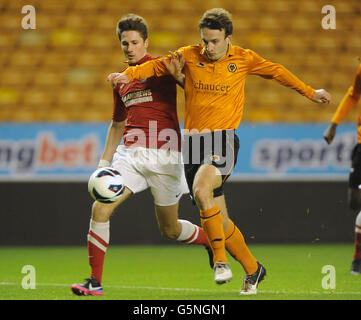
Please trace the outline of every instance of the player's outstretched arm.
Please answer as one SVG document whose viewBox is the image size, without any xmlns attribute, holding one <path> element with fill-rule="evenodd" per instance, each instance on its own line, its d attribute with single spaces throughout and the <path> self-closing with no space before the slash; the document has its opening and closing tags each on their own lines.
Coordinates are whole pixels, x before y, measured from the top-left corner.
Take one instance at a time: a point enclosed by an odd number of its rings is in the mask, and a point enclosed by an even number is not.
<svg viewBox="0 0 361 320">
<path fill-rule="evenodd" d="M 163 59 L 170 61 L 172 58 L 171 54 L 165 57 L 152 60 L 150 60 L 142 64 L 128 67 L 123 73 L 113 73 L 108 76 L 108 80 L 112 85 L 113 88 L 120 84 L 125 84 L 134 80 L 142 80 L 147 79 L 151 77 L 159 77 L 171 74 L 170 73 L 167 68 L 164 64 L 162 60 Z M 178 52 L 183 52 L 182 48 L 177 51 L 175 55 L 179 61 L 175 61 L 175 63 L 183 63 L 183 55 L 178 56 Z M 183 77 L 179 74 L 178 75 L 179 77 Z"/>
<path fill-rule="evenodd" d="M 332 143 L 334 138 L 336 134 L 336 132 L 337 124 L 332 122 L 331 122 L 324 132 L 323 135 L 324 138 L 327 143 L 330 144 Z"/>
<path fill-rule="evenodd" d="M 312 96 L 311 100 L 317 103 L 328 103 L 328 105 L 331 101 L 331 94 L 326 91 L 327 90 L 321 89 L 317 89 L 319 90 L 315 90 L 313 97 Z"/>
<path fill-rule="evenodd" d="M 283 65 L 269 61 L 263 58 L 251 50 L 247 50 L 249 58 L 249 74 L 255 74 L 263 77 L 267 79 L 271 79 L 275 81 L 280 84 L 295 90 L 301 94 L 305 96 L 311 100 L 317 103 L 331 103 L 331 95 L 327 91 L 323 89 L 315 90 L 311 87 L 307 85 L 285 67 Z"/>
</svg>

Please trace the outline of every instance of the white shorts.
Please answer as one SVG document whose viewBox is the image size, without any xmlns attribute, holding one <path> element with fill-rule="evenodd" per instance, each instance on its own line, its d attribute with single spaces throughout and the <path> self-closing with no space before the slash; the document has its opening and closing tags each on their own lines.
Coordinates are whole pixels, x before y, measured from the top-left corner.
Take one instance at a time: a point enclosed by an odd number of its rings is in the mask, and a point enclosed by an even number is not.
<svg viewBox="0 0 361 320">
<path fill-rule="evenodd" d="M 184 173 L 184 167 L 182 161 L 182 154 L 176 151 L 160 149 L 155 149 L 140 147 L 135 147 L 119 145 L 114 155 L 111 165 L 120 172 L 124 179 L 124 183 L 133 193 L 137 193 L 143 191 L 149 187 L 154 199 L 154 204 L 161 206 L 168 206 L 176 204 L 180 199 L 183 194 L 189 192 Z"/>
</svg>

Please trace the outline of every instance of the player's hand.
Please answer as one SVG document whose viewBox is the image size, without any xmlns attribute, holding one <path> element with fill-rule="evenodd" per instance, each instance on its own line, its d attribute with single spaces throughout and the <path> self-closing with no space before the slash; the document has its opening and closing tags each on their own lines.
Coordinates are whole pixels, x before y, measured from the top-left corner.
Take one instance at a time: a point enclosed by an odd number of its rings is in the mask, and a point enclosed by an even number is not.
<svg viewBox="0 0 361 320">
<path fill-rule="evenodd" d="M 168 64 L 168 62 L 163 58 L 162 59 L 163 64 L 171 75 L 175 78 L 177 82 L 178 82 L 182 85 L 184 85 L 185 76 L 182 72 L 185 62 L 183 55 L 181 52 L 175 52 L 169 51 L 170 55 L 171 55 L 171 59 Z"/>
<path fill-rule="evenodd" d="M 323 134 L 323 136 L 325 140 L 328 144 L 331 144 L 336 134 L 336 132 L 337 124 L 333 123 L 331 123 L 326 129 Z"/>
<path fill-rule="evenodd" d="M 108 75 L 107 80 L 111 84 L 112 88 L 114 88 L 119 84 L 126 84 L 130 82 L 128 76 L 123 73 L 110 73 L 112 74 Z"/>
<path fill-rule="evenodd" d="M 322 89 L 317 89 L 319 90 L 315 90 L 315 92 L 311 100 L 317 103 L 328 103 L 328 105 L 331 101 L 331 95 L 326 90 Z"/>
</svg>

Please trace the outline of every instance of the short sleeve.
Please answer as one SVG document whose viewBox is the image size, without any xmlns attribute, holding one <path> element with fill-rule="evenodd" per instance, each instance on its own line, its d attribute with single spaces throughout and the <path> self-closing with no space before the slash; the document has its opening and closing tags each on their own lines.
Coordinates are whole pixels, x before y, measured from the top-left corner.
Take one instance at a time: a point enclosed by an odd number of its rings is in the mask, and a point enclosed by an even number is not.
<svg viewBox="0 0 361 320">
<path fill-rule="evenodd" d="M 113 97 L 114 101 L 113 112 L 112 120 L 116 121 L 117 122 L 121 122 L 127 119 L 127 111 L 125 106 L 119 95 L 118 91 L 115 88 L 113 91 Z"/>
</svg>

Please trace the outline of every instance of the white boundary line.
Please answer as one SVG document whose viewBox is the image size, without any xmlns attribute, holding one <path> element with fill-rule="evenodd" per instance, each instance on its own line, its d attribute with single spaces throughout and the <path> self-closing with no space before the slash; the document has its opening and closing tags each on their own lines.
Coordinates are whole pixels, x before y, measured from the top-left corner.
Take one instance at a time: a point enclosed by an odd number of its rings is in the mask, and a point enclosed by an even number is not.
<svg viewBox="0 0 361 320">
<path fill-rule="evenodd" d="M 213 293 L 227 293 L 240 292 L 237 289 L 227 290 L 188 288 L 172 288 L 164 287 L 142 286 L 137 286 L 115 285 L 106 285 L 105 288 L 124 289 L 147 290 L 175 291 L 197 292 L 202 293 L 202 292 Z M 319 295 L 330 295 L 328 296 L 337 295 L 361 295 L 361 291 L 352 292 L 332 290 L 325 290 L 317 291 L 313 290 L 307 291 L 298 291 L 280 290 L 276 291 L 268 290 L 263 290 L 261 289 L 257 291 L 261 294 L 264 293 L 269 294 L 302 295 L 312 294 Z M 36 283 L 36 286 L 43 287 L 69 287 L 70 289 L 71 284 L 53 283 Z M 17 286 L 21 287 L 21 283 L 9 282 L 0 282 L 0 286 Z"/>
<path fill-rule="evenodd" d="M 266 173 L 233 173 L 227 181 L 232 182 L 316 182 L 348 181 L 348 173 L 319 173 L 315 174 L 309 173 Z M 77 183 L 82 182 L 87 182 L 91 173 L 59 173 L 57 174 L 42 174 L 4 175 L 0 174 L 0 182 L 53 182 L 57 183 L 66 182 L 73 182 Z"/>
</svg>

